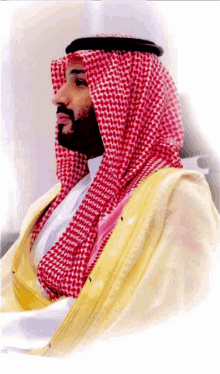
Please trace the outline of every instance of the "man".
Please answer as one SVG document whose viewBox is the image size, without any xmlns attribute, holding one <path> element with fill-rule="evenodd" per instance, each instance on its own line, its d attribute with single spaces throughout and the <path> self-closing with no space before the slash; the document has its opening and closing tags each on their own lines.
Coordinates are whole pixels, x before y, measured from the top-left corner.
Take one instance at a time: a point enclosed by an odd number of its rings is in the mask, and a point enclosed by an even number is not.
<svg viewBox="0 0 220 374">
<path fill-rule="evenodd" d="M 215 247 L 219 240 L 219 216 L 212 202 L 209 189 L 203 176 L 199 173 L 183 170 L 178 151 L 183 145 L 183 133 L 178 99 L 174 83 L 158 58 L 162 53 L 162 49 L 151 42 L 133 38 L 100 36 L 75 40 L 66 49 L 67 56 L 52 63 L 51 72 L 55 95 L 53 102 L 57 108 L 56 148 L 58 185 L 49 191 L 33 205 L 22 226 L 20 239 L 3 259 L 4 269 L 12 267 L 13 280 L 8 270 L 3 273 L 3 311 L 17 313 L 5 313 L 3 333 L 6 337 L 6 346 L 10 347 L 11 341 L 7 336 L 9 329 L 16 347 L 26 349 L 41 348 L 28 353 L 50 356 L 70 354 L 79 344 L 84 344 L 107 332 L 113 334 L 143 327 L 157 319 L 169 315 L 181 306 L 187 309 L 204 290 L 204 270 L 208 267 L 207 258 L 211 247 Z"/>
</svg>

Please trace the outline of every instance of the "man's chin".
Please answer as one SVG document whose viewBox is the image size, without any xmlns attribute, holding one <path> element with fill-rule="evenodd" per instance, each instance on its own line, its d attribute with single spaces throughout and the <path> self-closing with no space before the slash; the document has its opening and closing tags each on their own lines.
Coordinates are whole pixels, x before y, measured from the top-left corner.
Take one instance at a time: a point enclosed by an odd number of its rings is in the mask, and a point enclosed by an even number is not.
<svg viewBox="0 0 220 374">
<path fill-rule="evenodd" d="M 73 134 L 74 130 L 73 131 L 73 126 L 72 122 L 70 122 L 66 124 L 62 124 L 63 128 L 62 126 L 62 134 L 69 135 Z"/>
<path fill-rule="evenodd" d="M 60 132 L 58 133 L 58 137 L 57 139 L 59 144 L 64 147 L 68 149 L 73 151 L 77 151 L 81 153 L 84 153 L 84 149 L 82 140 L 78 139 L 75 138 L 74 133 L 68 134 L 62 133 L 64 132 Z"/>
</svg>

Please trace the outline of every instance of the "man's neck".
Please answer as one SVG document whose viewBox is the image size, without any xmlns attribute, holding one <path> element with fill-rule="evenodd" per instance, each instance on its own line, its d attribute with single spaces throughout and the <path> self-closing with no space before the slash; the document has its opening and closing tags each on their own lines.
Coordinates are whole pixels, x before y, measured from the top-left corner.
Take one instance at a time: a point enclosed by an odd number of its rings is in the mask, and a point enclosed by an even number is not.
<svg viewBox="0 0 220 374">
<path fill-rule="evenodd" d="M 88 160 L 94 158 L 98 157 L 102 155 L 103 155 L 104 151 L 104 148 L 103 143 L 98 144 L 96 143 L 97 144 L 92 144 L 90 148 L 89 146 L 85 153 L 87 157 Z"/>
</svg>

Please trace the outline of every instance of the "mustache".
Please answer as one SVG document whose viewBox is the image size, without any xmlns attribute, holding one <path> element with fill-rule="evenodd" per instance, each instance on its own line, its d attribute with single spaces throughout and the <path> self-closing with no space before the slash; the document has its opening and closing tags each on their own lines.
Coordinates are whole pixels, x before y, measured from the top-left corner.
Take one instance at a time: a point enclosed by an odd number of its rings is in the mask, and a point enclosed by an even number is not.
<svg viewBox="0 0 220 374">
<path fill-rule="evenodd" d="M 72 110 L 67 108 L 64 104 L 61 104 L 57 109 L 56 115 L 57 114 L 62 113 L 67 115 L 71 118 L 74 118 L 74 114 Z"/>
</svg>

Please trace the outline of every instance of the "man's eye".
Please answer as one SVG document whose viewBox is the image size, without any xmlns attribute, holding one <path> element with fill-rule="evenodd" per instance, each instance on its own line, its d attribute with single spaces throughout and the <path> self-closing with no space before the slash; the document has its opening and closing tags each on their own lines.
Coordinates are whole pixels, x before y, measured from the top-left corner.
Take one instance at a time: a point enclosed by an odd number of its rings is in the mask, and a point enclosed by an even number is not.
<svg viewBox="0 0 220 374">
<path fill-rule="evenodd" d="M 80 87 L 81 86 L 88 86 L 87 82 L 82 80 L 77 79 L 75 82 L 76 86 Z"/>
</svg>

